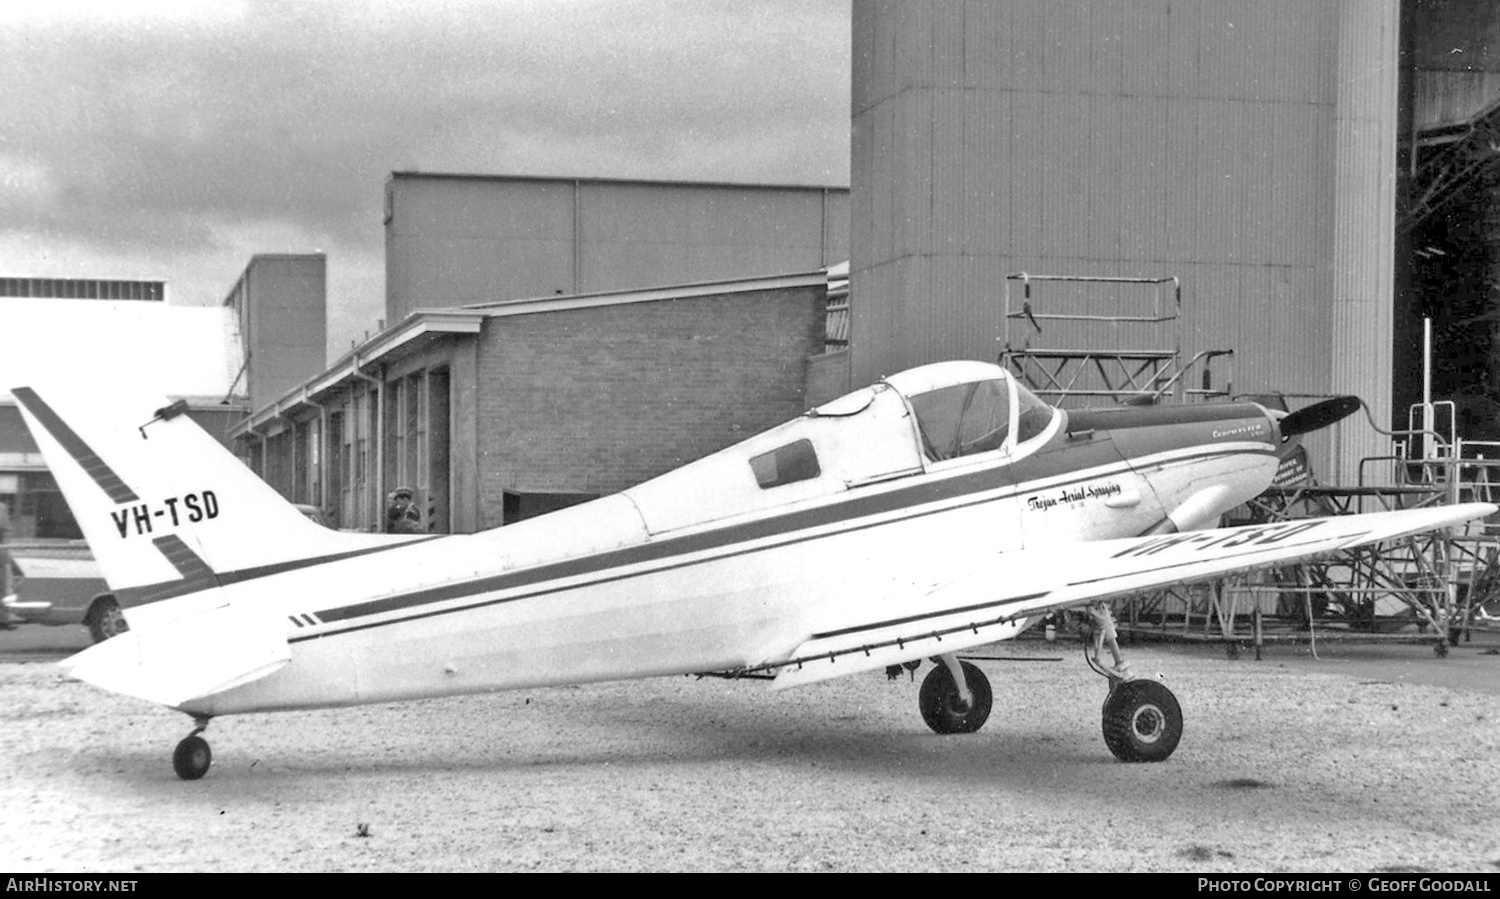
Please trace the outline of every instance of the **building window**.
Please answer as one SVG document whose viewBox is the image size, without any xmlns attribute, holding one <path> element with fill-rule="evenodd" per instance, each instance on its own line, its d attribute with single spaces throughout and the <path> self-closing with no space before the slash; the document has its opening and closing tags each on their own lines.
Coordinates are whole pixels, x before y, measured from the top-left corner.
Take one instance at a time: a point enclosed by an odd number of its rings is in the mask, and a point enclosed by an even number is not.
<svg viewBox="0 0 1500 899">
<path fill-rule="evenodd" d="M 165 282 L 80 279 L 56 279 L 8 277 L 0 279 L 0 297 L 78 299 L 123 299 L 160 301 L 165 299 Z"/>
<path fill-rule="evenodd" d="M 386 421 L 390 453 L 386 469 L 391 481 L 389 488 L 405 487 L 414 490 L 419 505 L 424 505 L 429 485 L 428 444 L 428 389 L 426 372 L 419 372 L 391 382 L 386 388 L 390 395 Z"/>
<path fill-rule="evenodd" d="M 329 498 L 336 511 L 333 527 L 343 526 L 349 519 L 350 512 L 348 508 L 349 487 L 349 452 L 347 440 L 347 431 L 344 426 L 344 412 L 340 411 L 329 414 L 328 443 L 331 452 L 329 477 L 333 495 Z"/>
<path fill-rule="evenodd" d="M 353 456 L 354 467 L 353 476 L 353 486 L 357 488 L 365 485 L 368 460 L 368 444 L 367 435 L 369 418 L 366 409 L 370 395 L 366 392 L 355 397 L 351 405 L 352 414 Z"/>
</svg>

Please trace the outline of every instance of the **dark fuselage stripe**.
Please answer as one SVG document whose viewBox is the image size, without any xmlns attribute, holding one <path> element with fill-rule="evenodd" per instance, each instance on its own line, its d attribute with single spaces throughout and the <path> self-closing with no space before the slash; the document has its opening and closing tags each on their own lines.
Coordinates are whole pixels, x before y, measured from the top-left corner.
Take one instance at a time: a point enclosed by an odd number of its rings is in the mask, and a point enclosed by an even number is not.
<svg viewBox="0 0 1500 899">
<path fill-rule="evenodd" d="M 347 559 L 402 548 L 440 538 L 441 534 L 384 546 L 369 547 L 340 553 L 282 562 L 215 575 L 204 563 L 204 569 L 216 578 L 213 586 L 226 586 Z M 205 587 L 199 582 L 187 577 L 181 579 L 122 589 L 117 597 L 122 605 L 135 606 L 185 595 Z"/>
<path fill-rule="evenodd" d="M 955 490 L 940 490 L 945 484 L 927 484 L 725 528 L 559 562 L 519 571 L 409 592 L 347 606 L 318 610 L 317 615 L 325 625 L 483 594 L 491 594 L 574 577 L 602 575 L 585 583 L 557 586 L 514 596 L 487 599 L 473 603 L 357 626 L 323 631 L 319 637 L 538 597 L 560 591 L 608 583 L 622 579 L 679 568 L 932 515 L 974 505 L 1005 500 L 1033 489 L 1029 484 L 1022 490 L 1012 483 L 999 483 L 970 474 L 949 479 L 975 485 L 967 494 L 985 492 L 995 487 L 1012 487 L 1007 493 L 940 508 L 929 508 L 889 521 L 855 521 L 914 505 L 912 493 L 927 494 L 920 502 L 924 506 L 966 494 Z M 642 572 L 607 574 L 611 570 L 714 550 L 729 550 L 708 558 L 687 560 Z M 1110 476 L 1109 472 L 1095 469 L 1072 480 L 1049 485 L 1050 489 Z M 806 534 L 814 528 L 841 523 L 849 525 L 831 533 Z M 1245 452 L 1241 450 L 1197 453 L 1174 461 Z M 771 545 L 733 549 L 772 536 L 784 537 Z M 1108 468 L 1128 470 L 1123 461 Z M 908 498 L 906 503 L 891 500 L 897 495 Z"/>
</svg>

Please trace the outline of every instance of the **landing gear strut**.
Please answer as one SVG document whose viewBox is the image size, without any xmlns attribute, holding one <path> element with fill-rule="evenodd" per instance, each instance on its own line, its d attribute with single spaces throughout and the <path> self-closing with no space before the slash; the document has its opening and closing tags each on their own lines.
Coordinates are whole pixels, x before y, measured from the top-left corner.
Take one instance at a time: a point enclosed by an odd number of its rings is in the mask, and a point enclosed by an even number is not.
<svg viewBox="0 0 1500 899">
<path fill-rule="evenodd" d="M 919 707 L 924 720 L 931 729 L 939 734 L 971 733 L 979 730 L 987 720 L 992 707 L 992 691 L 988 679 L 975 664 L 960 661 L 954 654 L 946 654 L 935 658 L 938 663 L 925 677 L 919 693 Z"/>
<path fill-rule="evenodd" d="M 198 735 L 206 729 L 210 719 L 206 716 L 194 716 L 196 728 L 176 746 L 173 756 L 173 766 L 176 773 L 182 780 L 195 780 L 204 776 L 211 766 L 212 755 L 208 742 Z"/>
<path fill-rule="evenodd" d="M 1162 762 L 1174 752 L 1182 736 L 1183 722 L 1180 706 L 1172 692 L 1158 681 L 1135 677 L 1119 648 L 1116 629 L 1111 611 L 1105 604 L 1095 604 L 1087 608 L 1093 623 L 1093 636 L 1085 655 L 1090 667 L 1109 681 L 1110 689 L 1102 708 L 1102 729 L 1106 745 L 1119 760 L 1130 762 Z M 1114 665 L 1106 665 L 1100 657 L 1105 648 L 1109 649 Z"/>
</svg>

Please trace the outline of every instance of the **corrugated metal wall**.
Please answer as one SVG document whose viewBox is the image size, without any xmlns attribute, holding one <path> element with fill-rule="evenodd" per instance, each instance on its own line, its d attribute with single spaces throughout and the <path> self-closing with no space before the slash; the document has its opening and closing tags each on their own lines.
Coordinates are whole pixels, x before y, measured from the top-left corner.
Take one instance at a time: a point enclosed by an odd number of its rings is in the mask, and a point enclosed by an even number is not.
<svg viewBox="0 0 1500 899">
<path fill-rule="evenodd" d="M 1398 67 L 1390 62 L 1398 58 L 1400 16 L 1398 0 L 1341 0 L 1338 40 L 1339 76 L 1337 90 L 1333 275 L 1334 303 L 1331 348 L 1331 386 L 1334 391 L 1356 393 L 1364 398 L 1378 422 L 1391 420 L 1393 356 L 1396 118 Z M 1334 433 L 1336 462 L 1352 484 L 1360 459 L 1393 453 L 1388 441 L 1366 428 L 1345 426 Z"/>
<path fill-rule="evenodd" d="M 1390 282 L 1376 262 L 1384 251 L 1389 274 L 1389 219 L 1373 207 L 1390 201 L 1378 170 L 1395 156 L 1380 130 L 1394 123 L 1396 0 L 1276 0 L 1248 3 L 1225 0 L 1015 0 L 989 1 L 856 2 L 853 19 L 852 366 L 856 385 L 911 365 L 955 357 L 995 359 L 1003 339 L 1052 347 L 1125 348 L 1235 349 L 1237 392 L 1354 390 L 1374 404 L 1389 405 L 1389 369 L 1340 367 L 1336 385 L 1333 355 L 1351 345 L 1389 357 Z M 1178 326 L 1047 325 L 1040 336 L 1015 321 L 1008 334 L 1000 311 L 1004 276 L 1015 271 L 1139 277 L 1178 276 L 1185 290 Z M 1058 288 L 1037 302 L 1054 312 L 1139 315 L 1150 294 Z M 1342 273 L 1372 273 L 1341 289 L 1386 303 L 1383 323 L 1352 307 L 1335 317 L 1335 253 Z M 1388 72 L 1390 103 L 1377 109 L 1384 92 Z M 1335 205 L 1343 212 L 1335 246 Z M 1340 102 L 1358 111 L 1340 116 Z"/>
<path fill-rule="evenodd" d="M 846 189 L 436 175 L 396 173 L 387 186 L 387 320 L 394 323 L 417 308 L 461 305 L 476 302 L 629 289 L 809 271 L 848 260 L 849 194 Z"/>
</svg>

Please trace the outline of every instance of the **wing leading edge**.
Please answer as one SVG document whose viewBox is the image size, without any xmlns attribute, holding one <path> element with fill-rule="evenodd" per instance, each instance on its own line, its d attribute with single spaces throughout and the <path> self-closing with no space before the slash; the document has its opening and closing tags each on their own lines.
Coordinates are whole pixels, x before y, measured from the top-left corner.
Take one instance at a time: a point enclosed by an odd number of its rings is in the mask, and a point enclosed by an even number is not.
<svg viewBox="0 0 1500 899">
<path fill-rule="evenodd" d="M 943 653 L 955 652 L 1014 636 L 1033 616 L 1176 584 L 1206 580 L 1241 571 L 1298 561 L 1346 549 L 1450 526 L 1496 513 L 1496 505 L 1472 503 L 1430 508 L 1299 520 L 1160 536 L 1073 543 L 996 554 L 979 560 L 970 571 L 928 592 L 879 604 L 880 615 L 840 621 L 803 642 L 779 668 L 774 685 L 782 689 Z"/>
</svg>

